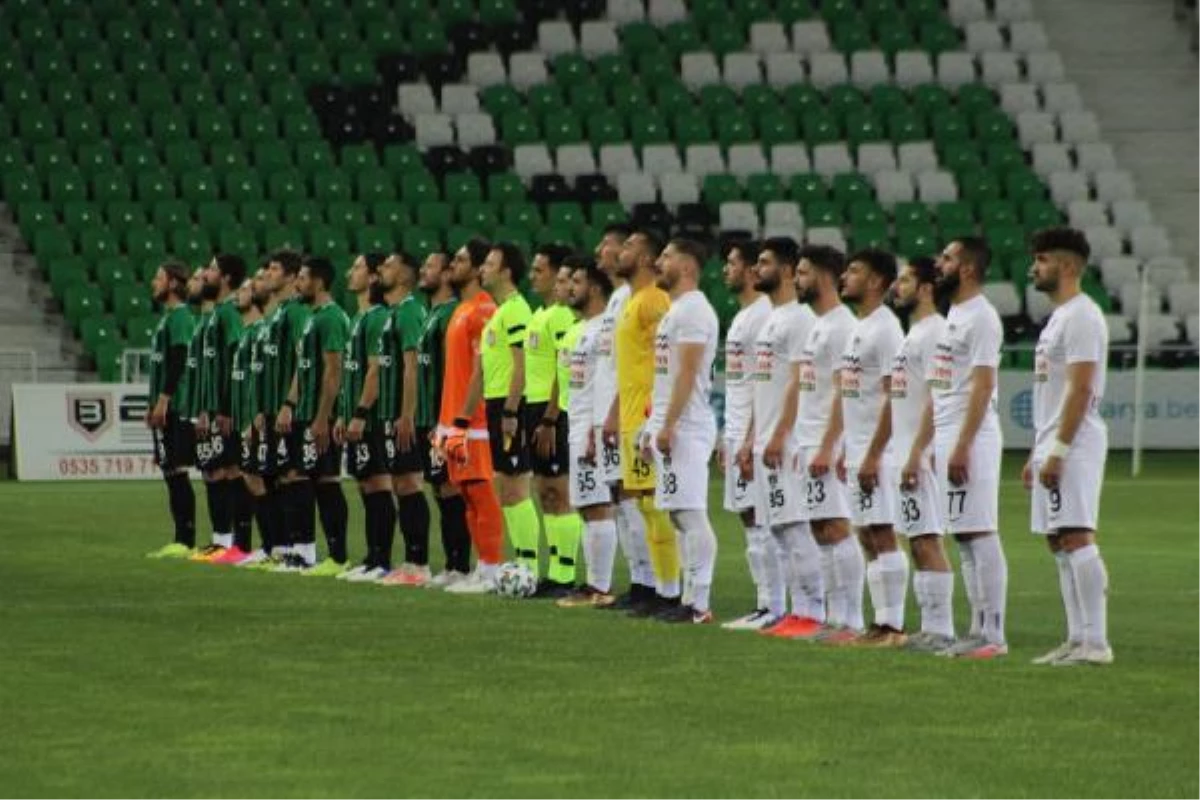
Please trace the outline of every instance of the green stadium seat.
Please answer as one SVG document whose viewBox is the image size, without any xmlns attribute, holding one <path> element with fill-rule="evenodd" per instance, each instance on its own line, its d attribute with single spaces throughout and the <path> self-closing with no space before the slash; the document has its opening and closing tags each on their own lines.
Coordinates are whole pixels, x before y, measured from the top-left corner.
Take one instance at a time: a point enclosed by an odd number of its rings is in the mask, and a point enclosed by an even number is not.
<svg viewBox="0 0 1200 800">
<path fill-rule="evenodd" d="M 107 203 L 104 207 L 104 218 L 109 227 L 122 236 L 134 226 L 147 224 L 148 217 L 141 205 L 129 200 L 115 200 Z"/>
<path fill-rule="evenodd" d="M 133 316 L 127 317 L 124 327 L 126 339 L 126 345 L 131 348 L 145 349 L 150 347 L 153 335 L 158 323 L 158 316 L 147 311 Z M 133 296 L 140 294 L 144 295 L 145 290 L 140 285 L 132 287 L 135 291 Z M 149 310 L 149 300 L 145 299 L 146 305 Z M 118 307 L 117 312 L 119 318 L 120 311 Z"/>
<path fill-rule="evenodd" d="M 79 326 L 82 342 L 87 353 L 95 355 L 99 348 L 105 345 L 119 343 L 120 335 L 115 320 L 111 317 L 100 314 L 81 318 Z"/>
<path fill-rule="evenodd" d="M 480 107 L 494 118 L 499 119 L 509 112 L 521 108 L 523 104 L 520 94 L 512 87 L 506 84 L 499 84 L 483 88 L 479 93 Z"/>
<path fill-rule="evenodd" d="M 283 204 L 282 220 L 285 224 L 299 228 L 308 228 L 325 223 L 323 207 L 314 201 L 303 199 L 297 199 Z"/>
<path fill-rule="evenodd" d="M 1062 216 L 1052 202 L 1044 199 L 1026 200 L 1021 207 L 1021 220 L 1025 227 L 1026 231 L 1031 233 L 1040 229 L 1061 224 Z"/>
<path fill-rule="evenodd" d="M 983 164 L 978 147 L 974 141 L 961 140 L 942 144 L 939 148 L 941 162 L 944 167 L 957 174 L 967 171 L 982 170 Z"/>
<path fill-rule="evenodd" d="M 417 206 L 421 204 L 440 200 L 441 194 L 433 177 L 428 172 L 412 172 L 401 177 L 400 200 L 412 206 Z"/>
<path fill-rule="evenodd" d="M 191 206 L 185 201 L 172 199 L 155 204 L 151 210 L 152 224 L 166 230 L 192 224 Z"/>
<path fill-rule="evenodd" d="M 101 315 L 104 307 L 102 295 L 98 287 L 87 283 L 76 283 L 66 288 L 64 304 L 64 316 L 71 325 L 77 329 L 85 318 Z"/>
<path fill-rule="evenodd" d="M 896 249 L 902 253 L 923 254 L 934 253 L 940 245 L 939 239 L 932 227 L 924 227 L 915 226 L 896 229 Z"/>
<path fill-rule="evenodd" d="M 578 118 L 583 118 L 592 113 L 605 109 L 608 105 L 608 101 L 602 88 L 595 84 L 582 84 L 571 87 L 569 94 L 569 106 Z"/>
<path fill-rule="evenodd" d="M 1002 191 L 1000 182 L 989 172 L 985 170 L 965 170 L 958 175 L 958 184 L 961 198 L 966 201 L 977 204 L 987 200 L 1000 199 Z"/>
<path fill-rule="evenodd" d="M 325 208 L 325 219 L 330 226 L 341 230 L 350 235 L 356 229 L 366 225 L 366 208 L 358 203 L 349 201 L 335 201 L 327 204 Z"/>
<path fill-rule="evenodd" d="M 618 110 L 608 109 L 591 115 L 586 121 L 587 139 L 594 148 L 598 148 L 606 144 L 616 144 L 626 141 L 626 133 L 622 117 Z"/>
<path fill-rule="evenodd" d="M 495 227 L 500 223 L 494 204 L 477 201 L 468 201 L 462 203 L 458 208 L 457 218 L 459 226 L 465 227 L 476 231 L 485 236 L 490 236 Z"/>
<path fill-rule="evenodd" d="M 413 222 L 407 206 L 397 201 L 390 200 L 371 203 L 368 212 L 368 216 L 372 224 L 386 227 L 391 231 L 394 240 L 398 240 L 403 230 Z"/>
<path fill-rule="evenodd" d="M 776 175 L 769 173 L 756 173 L 748 176 L 746 182 L 746 198 L 761 210 L 768 202 L 781 201 L 787 199 L 787 190 L 782 180 Z"/>
<path fill-rule="evenodd" d="M 752 142 L 756 140 L 756 132 L 751 122 L 742 116 L 730 114 L 719 117 L 716 121 L 716 138 L 723 148 L 728 148 L 735 144 Z"/>
<path fill-rule="evenodd" d="M 394 245 L 394 239 L 390 230 L 383 226 L 363 225 L 354 230 L 353 241 L 356 252 L 361 253 L 379 252 L 384 253 L 390 252 Z"/>
<path fill-rule="evenodd" d="M 829 190 L 824 180 L 820 175 L 809 173 L 803 173 L 792 176 L 788 182 L 788 193 L 791 199 L 803 205 L 816 201 L 821 201 L 827 199 L 829 195 Z"/>
<path fill-rule="evenodd" d="M 743 196 L 742 188 L 735 176 L 724 174 L 715 174 L 705 176 L 702 183 L 702 198 L 705 204 L 714 209 L 718 208 L 722 203 L 741 200 Z"/>
<path fill-rule="evenodd" d="M 704 31 L 707 49 L 711 50 L 719 58 L 731 53 L 746 49 L 746 41 L 745 28 L 731 26 L 726 23 L 713 23 L 706 27 Z"/>
<path fill-rule="evenodd" d="M 535 143 L 541 141 L 541 133 L 535 118 L 531 112 L 525 109 L 516 109 L 507 113 L 502 117 L 500 127 L 501 137 L 504 142 L 511 146 L 530 143 Z"/>
<path fill-rule="evenodd" d="M 117 255 L 120 251 L 116 236 L 105 227 L 98 224 L 80 232 L 79 241 L 79 254 L 90 263 L 96 263 L 103 259 Z"/>
<path fill-rule="evenodd" d="M 304 238 L 300 229 L 273 223 L 265 226 L 259 231 L 259 240 L 264 250 L 269 251 L 284 249 L 302 250 L 304 245 Z"/>
<path fill-rule="evenodd" d="M 125 251 L 131 260 L 142 261 L 149 259 L 161 259 L 167 252 L 165 239 L 159 227 L 142 224 L 136 224 L 127 228 L 124 234 Z"/>
<path fill-rule="evenodd" d="M 207 166 L 189 170 L 181 175 L 179 181 L 181 199 L 193 204 L 219 199 L 220 195 L 219 183 L 215 172 Z"/>
<path fill-rule="evenodd" d="M 776 112 L 780 110 L 781 99 L 773 87 L 766 84 L 751 84 L 741 91 L 741 108 L 749 115 L 755 118 L 761 118 L 768 112 Z"/>
<path fill-rule="evenodd" d="M 35 172 L 30 166 L 8 170 L 3 177 L 4 198 L 9 205 L 19 205 L 31 201 L 40 201 L 43 197 L 43 190 Z"/>
<path fill-rule="evenodd" d="M 426 254 L 442 248 L 443 243 L 437 232 L 426 228 L 413 226 L 406 229 L 403 234 L 402 239 L 403 249 L 412 254 L 422 253 Z"/>
<path fill-rule="evenodd" d="M 303 175 L 295 168 L 278 171 L 268 177 L 268 198 L 278 203 L 286 203 L 291 201 L 308 199 L 308 192 Z"/>
<path fill-rule="evenodd" d="M 417 203 L 415 218 L 416 224 L 421 227 L 436 230 L 444 230 L 452 224 L 453 212 L 450 204 L 439 201 Z"/>
<path fill-rule="evenodd" d="M 94 260 L 97 285 L 106 299 L 112 299 L 115 303 L 115 291 L 120 287 L 136 285 L 137 276 L 131 263 L 126 257 L 109 255 Z M 90 258 L 85 252 L 83 258 Z"/>
<path fill-rule="evenodd" d="M 52 170 L 48 173 L 47 186 L 47 195 L 52 202 L 63 203 L 75 200 L 85 200 L 88 196 L 87 183 L 80 171 L 73 165 Z"/>
<path fill-rule="evenodd" d="M 219 232 L 225 229 L 238 224 L 235 208 L 231 201 L 207 201 L 196 204 L 196 221 L 208 234 L 212 238 L 216 238 Z"/>
<path fill-rule="evenodd" d="M 565 110 L 560 108 L 559 113 L 547 117 L 543 123 L 543 137 L 547 145 L 553 149 L 565 144 L 571 144 L 585 141 L 582 124 L 580 120 Z"/>
<path fill-rule="evenodd" d="M 527 234 L 541 227 L 544 223 L 540 210 L 535 204 L 525 202 L 523 198 L 519 201 L 501 205 L 503 227 L 523 230 Z"/>
<path fill-rule="evenodd" d="M 47 257 L 39 256 L 43 271 L 50 284 L 54 297 L 63 302 L 69 288 L 73 286 L 86 283 L 88 279 L 87 265 L 82 258 L 72 255 L 60 255 Z"/>
<path fill-rule="evenodd" d="M 196 225 L 174 229 L 169 235 L 169 243 L 173 255 L 188 264 L 206 263 L 212 256 L 214 248 L 210 237 L 204 230 Z"/>
<path fill-rule="evenodd" d="M 69 231 L 77 234 L 88 229 L 103 225 L 102 215 L 98 206 L 86 201 L 75 200 L 67 202 L 61 205 L 63 221 Z"/>
<path fill-rule="evenodd" d="M 256 170 L 250 168 L 229 169 L 224 172 L 224 198 L 231 203 L 238 203 L 262 200 L 265 196 L 263 183 Z M 232 212 L 229 220 L 232 221 Z"/>
<path fill-rule="evenodd" d="M 808 227 L 842 227 L 844 218 L 840 205 L 828 200 L 814 200 L 803 204 L 803 217 Z"/>
</svg>

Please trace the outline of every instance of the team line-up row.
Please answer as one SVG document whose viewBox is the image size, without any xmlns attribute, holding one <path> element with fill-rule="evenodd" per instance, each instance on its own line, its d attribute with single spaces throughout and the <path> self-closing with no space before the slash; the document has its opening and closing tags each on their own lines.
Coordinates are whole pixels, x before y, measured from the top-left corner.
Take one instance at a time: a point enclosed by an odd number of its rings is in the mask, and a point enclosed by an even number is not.
<svg viewBox="0 0 1200 800">
<path fill-rule="evenodd" d="M 679 623 L 708 623 L 717 544 L 707 507 L 711 455 L 724 475 L 724 507 L 741 518 L 756 596 L 755 610 L 723 627 L 842 645 L 906 648 L 977 660 L 1006 655 L 1007 562 L 997 530 L 1001 435 L 995 404 L 1002 323 L 981 290 L 990 255 L 985 241 L 968 237 L 950 242 L 938 257 L 907 260 L 873 248 L 850 254 L 781 237 L 730 246 L 722 277 L 741 305 L 725 336 L 725 414 L 720 427 L 709 402 L 719 339 L 718 316 L 699 286 L 706 250 L 698 243 L 612 225 L 589 257 L 555 245 L 539 247 L 530 263 L 515 245 L 471 240 L 454 253 L 360 255 L 346 274 L 358 308 L 352 320 L 332 298 L 335 270 L 327 259 L 285 251 L 271 254 L 252 277 L 240 257 L 223 255 L 196 271 L 176 262 L 162 265 L 152 287 L 164 314 L 152 340 L 150 425 L 175 524 L 175 541 L 151 555 L 471 594 L 522 591 L 521 575 L 538 575 L 542 530 L 549 547 L 547 575 L 528 589 L 563 606 L 617 610 Z M 1066 641 L 1036 661 L 1056 665 L 1112 663 L 1106 620 L 1107 573 L 1094 539 L 1108 438 L 1097 408 L 1104 392 L 1107 330 L 1101 310 L 1079 288 L 1090 246 L 1077 230 L 1053 227 L 1031 238 L 1031 279 L 1056 305 L 1038 340 L 1033 379 L 1036 444 L 1025 469 L 1033 531 L 1045 535 L 1057 566 L 1067 625 Z M 340 481 L 344 458 L 364 503 L 367 558 L 354 567 L 347 559 L 347 508 Z M 186 469 L 193 464 L 203 472 L 214 537 L 211 546 L 195 551 L 195 500 Z M 956 637 L 952 615 L 953 575 L 943 542 L 946 533 L 956 540 L 971 624 Z M 439 507 L 445 570 L 430 573 L 428 483 Z M 904 632 L 910 563 L 898 540 L 907 538 L 921 630 Z M 630 589 L 616 597 L 611 580 L 618 550 L 629 565 Z M 392 551 L 397 522 L 404 538 L 404 561 L 393 570 Z M 533 312 L 518 287 L 525 279 L 544 304 Z M 329 556 L 317 562 L 316 517 L 320 516 Z M 506 529 L 515 558 L 499 577 Z M 576 559 L 581 547 L 586 557 L 586 580 L 576 585 Z M 864 583 L 875 615 L 870 625 L 863 618 Z M 251 520 L 258 522 L 262 547 L 251 546 Z"/>
</svg>

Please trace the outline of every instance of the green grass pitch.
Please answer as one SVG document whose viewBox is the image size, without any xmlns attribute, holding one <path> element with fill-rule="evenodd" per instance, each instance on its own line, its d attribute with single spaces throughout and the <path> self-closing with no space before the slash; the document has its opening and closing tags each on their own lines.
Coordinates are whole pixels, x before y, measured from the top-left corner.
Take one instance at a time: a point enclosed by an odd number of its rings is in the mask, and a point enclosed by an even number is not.
<svg viewBox="0 0 1200 800">
<path fill-rule="evenodd" d="M 1103 500 L 1101 542 L 1111 571 L 1111 634 L 1118 660 L 1112 668 L 1039 669 L 1028 660 L 1060 641 L 1062 616 L 1054 566 L 1040 541 L 1027 534 L 1028 508 L 1016 461 L 1008 460 L 1000 510 L 1010 566 L 1009 658 L 995 663 L 963 663 L 899 652 L 837 650 L 706 628 L 671 628 L 587 610 L 564 611 L 539 602 L 462 597 L 143 559 L 143 553 L 165 542 L 168 523 L 162 484 L 0 484 L 0 793 L 9 796 L 528 796 L 943 796 L 1197 797 L 1197 462 L 1191 454 L 1151 456 L 1143 480 L 1131 481 L 1125 457 L 1112 458 Z M 748 609 L 751 597 L 739 528 L 720 512 L 715 609 L 722 620 Z M 362 550 L 359 499 L 348 484 L 352 542 Z M 960 585 L 955 599 L 960 628 L 965 606 Z"/>
</svg>

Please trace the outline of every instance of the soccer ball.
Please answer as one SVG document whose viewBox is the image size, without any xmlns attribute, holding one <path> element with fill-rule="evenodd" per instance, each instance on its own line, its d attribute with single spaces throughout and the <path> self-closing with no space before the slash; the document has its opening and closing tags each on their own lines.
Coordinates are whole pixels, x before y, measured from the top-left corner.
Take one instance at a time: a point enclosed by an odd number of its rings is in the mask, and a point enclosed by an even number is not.
<svg viewBox="0 0 1200 800">
<path fill-rule="evenodd" d="M 495 577 L 496 591 L 501 596 L 513 599 L 529 598 L 535 591 L 537 587 L 537 580 L 532 570 L 526 565 L 514 562 L 508 562 L 498 566 Z"/>
</svg>

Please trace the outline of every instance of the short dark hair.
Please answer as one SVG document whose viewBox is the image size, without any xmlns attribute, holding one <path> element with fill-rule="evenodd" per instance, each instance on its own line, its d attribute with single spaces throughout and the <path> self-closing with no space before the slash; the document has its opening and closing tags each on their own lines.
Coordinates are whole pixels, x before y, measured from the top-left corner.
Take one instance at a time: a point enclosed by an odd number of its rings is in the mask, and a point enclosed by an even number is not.
<svg viewBox="0 0 1200 800">
<path fill-rule="evenodd" d="M 699 268 L 703 268 L 708 256 L 707 249 L 704 244 L 696 240 L 687 238 L 677 237 L 671 240 L 670 243 L 677 251 L 695 260 Z"/>
<path fill-rule="evenodd" d="M 169 260 L 160 265 L 160 269 L 164 272 L 168 279 L 168 292 L 184 299 L 188 293 L 187 284 L 191 277 L 193 271 L 182 262 L 175 260 Z"/>
<path fill-rule="evenodd" d="M 311 277 L 315 277 L 321 279 L 326 290 L 332 289 L 335 277 L 335 270 L 330 260 L 324 257 L 310 255 L 303 258 L 302 262 L 302 266 L 308 269 Z"/>
<path fill-rule="evenodd" d="M 599 267 L 595 259 L 581 254 L 568 256 L 564 261 L 564 266 L 570 268 L 573 272 L 581 270 L 585 272 L 586 277 L 589 283 L 600 288 L 603 295 L 606 299 L 611 296 L 613 289 L 612 281 L 608 274 Z"/>
<path fill-rule="evenodd" d="M 492 245 L 492 249 L 499 250 L 502 256 L 503 266 L 509 271 L 511 280 L 514 285 L 519 284 L 525 277 L 527 270 L 527 264 L 524 254 L 516 244 L 509 242 L 497 242 Z"/>
<path fill-rule="evenodd" d="M 401 247 L 397 246 L 392 249 L 390 255 L 395 257 L 401 265 L 406 267 L 415 272 L 420 269 L 420 263 L 415 260 L 411 253 Z"/>
<path fill-rule="evenodd" d="M 386 261 L 387 256 L 379 252 L 368 252 L 361 254 L 365 264 L 369 272 L 373 273 L 377 272 L 379 267 Z"/>
<path fill-rule="evenodd" d="M 1084 233 L 1076 229 L 1064 226 L 1057 226 L 1040 230 L 1033 234 L 1031 241 L 1031 249 L 1034 254 L 1060 250 L 1066 251 L 1074 254 L 1086 263 L 1091 255 L 1090 245 Z"/>
<path fill-rule="evenodd" d="M 605 226 L 602 232 L 602 236 L 614 235 L 618 236 L 623 240 L 629 237 L 634 230 L 629 224 L 621 222 L 615 223 L 611 223 Z"/>
<path fill-rule="evenodd" d="M 631 232 L 629 236 L 638 235 L 642 236 L 645 241 L 645 246 L 650 250 L 652 255 L 656 258 L 662 251 L 664 247 L 664 242 L 661 236 L 656 232 L 652 230 L 644 228 L 640 228 Z"/>
<path fill-rule="evenodd" d="M 476 237 L 469 240 L 463 245 L 468 253 L 472 266 L 477 268 L 481 266 L 486 259 L 488 254 L 492 248 L 492 245 L 484 239 Z"/>
<path fill-rule="evenodd" d="M 797 261 L 807 259 L 813 266 L 837 279 L 841 276 L 845 268 L 845 256 L 841 251 L 831 245 L 813 244 L 808 244 L 800 248 Z"/>
<path fill-rule="evenodd" d="M 546 243 L 537 247 L 535 251 L 535 255 L 544 255 L 550 263 L 553 269 L 557 269 L 564 265 L 565 259 L 571 255 L 573 251 L 570 247 L 555 243 Z"/>
<path fill-rule="evenodd" d="M 850 262 L 860 262 L 864 264 L 876 275 L 884 279 L 886 287 L 896 280 L 897 268 L 897 262 L 895 256 L 891 253 L 878 248 L 866 248 L 855 253 L 846 260 Z"/>
<path fill-rule="evenodd" d="M 748 264 L 754 264 L 757 260 L 759 253 L 759 247 L 758 243 L 750 239 L 736 239 L 726 244 L 723 255 L 727 259 L 735 250 L 739 252 L 742 261 Z"/>
<path fill-rule="evenodd" d="M 921 256 L 909 259 L 908 264 L 913 270 L 919 284 L 936 284 L 939 274 L 936 261 L 933 257 L 927 256 Z"/>
<path fill-rule="evenodd" d="M 285 273 L 292 276 L 296 275 L 302 265 L 302 258 L 299 252 L 288 249 L 282 249 L 273 253 L 269 258 L 269 262 L 277 262 L 282 266 Z"/>
<path fill-rule="evenodd" d="M 976 268 L 979 280 L 983 281 L 989 267 L 991 258 L 991 250 L 984 238 L 976 236 L 964 236 L 953 240 L 959 244 L 967 258 Z"/>
<path fill-rule="evenodd" d="M 214 259 L 221 275 L 228 280 L 229 285 L 234 289 L 240 287 L 246 277 L 247 266 L 244 259 L 240 255 L 225 253 L 216 255 Z"/>
<path fill-rule="evenodd" d="M 794 267 L 798 264 L 800 256 L 800 248 L 796 241 L 789 237 L 781 236 L 779 237 L 770 237 L 763 241 L 759 250 L 760 254 L 769 251 L 783 264 Z"/>
</svg>

